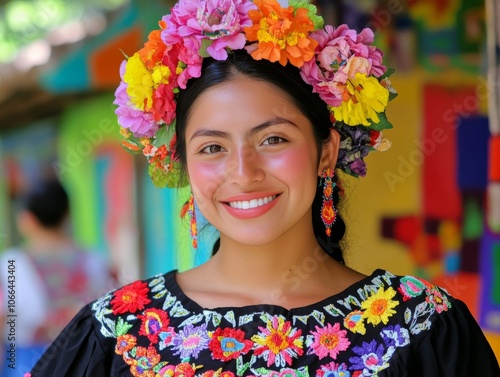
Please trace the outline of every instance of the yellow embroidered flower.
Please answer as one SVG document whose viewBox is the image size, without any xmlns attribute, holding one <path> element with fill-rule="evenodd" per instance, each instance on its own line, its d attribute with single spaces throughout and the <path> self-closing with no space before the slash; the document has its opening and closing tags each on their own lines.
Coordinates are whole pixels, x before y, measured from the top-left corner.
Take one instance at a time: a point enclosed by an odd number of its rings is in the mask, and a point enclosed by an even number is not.
<svg viewBox="0 0 500 377">
<path fill-rule="evenodd" d="M 330 111 L 334 114 L 336 121 L 342 121 L 351 126 L 362 125 L 367 126 L 371 125 L 370 120 L 375 123 L 379 123 L 380 121 L 378 114 L 384 112 L 389 100 L 389 93 L 388 89 L 384 88 L 375 77 L 368 77 L 361 73 L 356 73 L 353 78 L 347 80 L 342 98 L 343 102 L 339 107 L 330 107 Z"/>
<path fill-rule="evenodd" d="M 126 72 L 123 78 L 124 81 L 127 85 L 127 93 L 129 96 L 132 103 L 140 110 L 150 110 L 153 104 L 153 92 L 160 84 L 168 84 L 171 73 L 169 68 L 160 64 L 154 66 L 151 73 L 141 59 L 140 54 L 137 53 L 128 59 L 126 67 Z"/>
<path fill-rule="evenodd" d="M 367 318 L 367 322 L 376 325 L 382 322 L 385 324 L 387 324 L 389 317 L 396 313 L 396 311 L 392 309 L 400 303 L 391 299 L 396 295 L 396 291 L 391 287 L 385 291 L 381 288 L 374 294 L 362 303 L 361 308 L 365 310 L 363 316 Z"/>
<path fill-rule="evenodd" d="M 363 335 L 366 333 L 366 329 L 363 320 L 364 320 L 363 313 L 362 311 L 357 310 L 348 314 L 344 320 L 344 326 L 354 333 L 358 333 Z"/>
</svg>

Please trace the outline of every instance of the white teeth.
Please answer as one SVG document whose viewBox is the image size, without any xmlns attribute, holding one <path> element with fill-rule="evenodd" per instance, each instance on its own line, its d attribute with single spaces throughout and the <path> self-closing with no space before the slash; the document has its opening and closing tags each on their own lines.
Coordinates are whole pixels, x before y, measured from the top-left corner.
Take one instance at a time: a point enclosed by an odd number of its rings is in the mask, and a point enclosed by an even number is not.
<svg viewBox="0 0 500 377">
<path fill-rule="evenodd" d="M 262 206 L 271 202 L 277 197 L 275 196 L 271 196 L 267 197 L 258 199 L 253 199 L 249 201 L 239 201 L 229 202 L 229 204 L 232 208 L 241 209 L 245 209 L 243 210 L 255 208 Z"/>
</svg>

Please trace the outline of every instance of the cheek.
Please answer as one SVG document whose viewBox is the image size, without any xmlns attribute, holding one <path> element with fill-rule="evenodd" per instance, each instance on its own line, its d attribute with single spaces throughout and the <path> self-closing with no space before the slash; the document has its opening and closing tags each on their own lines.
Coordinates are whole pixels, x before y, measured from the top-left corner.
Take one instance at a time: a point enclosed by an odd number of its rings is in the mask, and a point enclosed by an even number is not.
<svg viewBox="0 0 500 377">
<path fill-rule="evenodd" d="M 280 175 L 284 175 L 289 180 L 299 179 L 305 183 L 307 183 L 307 178 L 316 176 L 317 172 L 316 160 L 316 156 L 311 154 L 311 146 L 298 146 L 294 148 L 287 149 L 278 155 L 273 157 L 269 162 L 269 167 L 275 171 L 279 171 Z"/>
<path fill-rule="evenodd" d="M 197 199 L 206 198 L 210 198 L 224 180 L 224 171 L 220 166 L 204 162 L 195 162 L 191 163 L 188 163 L 188 169 L 189 177 L 192 189 Z"/>
</svg>

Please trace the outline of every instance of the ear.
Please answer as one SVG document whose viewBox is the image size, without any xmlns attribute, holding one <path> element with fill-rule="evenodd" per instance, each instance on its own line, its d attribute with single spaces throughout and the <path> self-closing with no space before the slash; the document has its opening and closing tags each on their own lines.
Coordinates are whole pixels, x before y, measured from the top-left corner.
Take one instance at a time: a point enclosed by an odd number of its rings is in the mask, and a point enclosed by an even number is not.
<svg viewBox="0 0 500 377">
<path fill-rule="evenodd" d="M 319 164 L 318 169 L 318 176 L 321 176 L 324 170 L 328 168 L 334 169 L 336 165 L 337 160 L 340 146 L 340 135 L 333 127 L 330 131 L 330 138 L 328 142 L 324 144 L 322 150 Z"/>
</svg>

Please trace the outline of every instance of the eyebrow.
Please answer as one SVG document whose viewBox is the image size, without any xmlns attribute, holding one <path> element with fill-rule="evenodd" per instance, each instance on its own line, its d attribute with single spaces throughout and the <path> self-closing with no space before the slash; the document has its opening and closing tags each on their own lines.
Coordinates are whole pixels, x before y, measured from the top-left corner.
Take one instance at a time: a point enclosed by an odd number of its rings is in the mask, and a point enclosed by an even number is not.
<svg viewBox="0 0 500 377">
<path fill-rule="evenodd" d="M 298 126 L 293 122 L 287 119 L 280 117 L 276 117 L 257 126 L 253 128 L 247 132 L 246 137 L 252 136 L 256 134 L 269 127 L 280 124 L 288 124 L 298 128 Z M 190 141 L 197 137 L 203 136 L 208 137 L 218 137 L 228 139 L 230 138 L 230 134 L 228 132 L 206 129 L 200 129 L 195 132 L 190 139 Z"/>
</svg>

